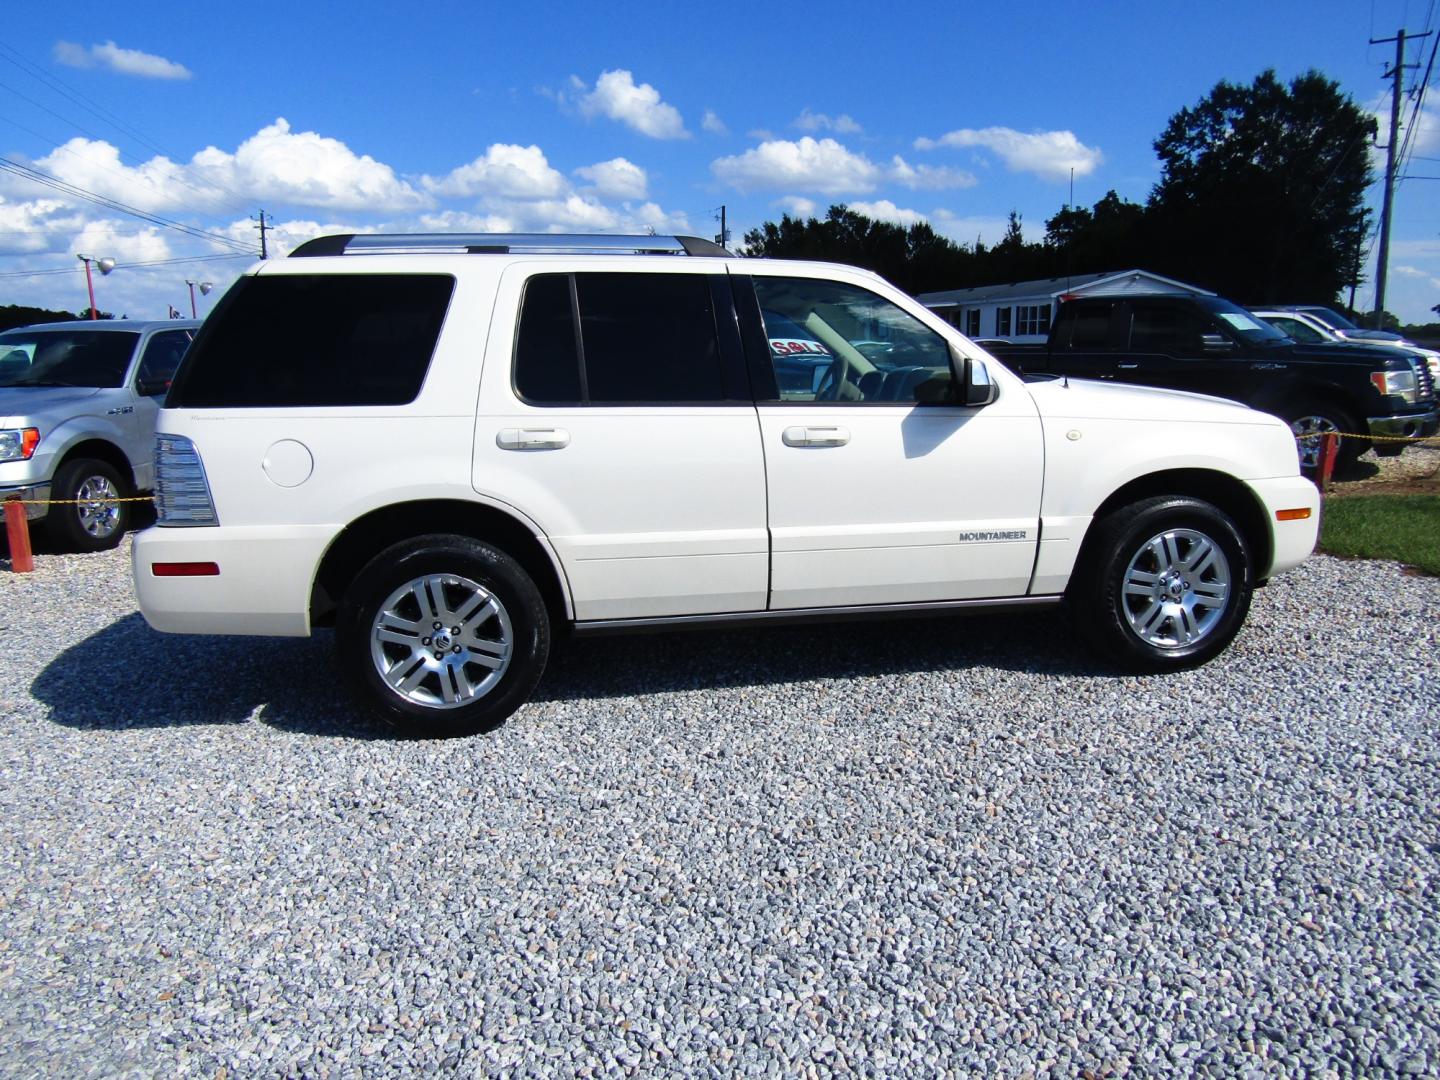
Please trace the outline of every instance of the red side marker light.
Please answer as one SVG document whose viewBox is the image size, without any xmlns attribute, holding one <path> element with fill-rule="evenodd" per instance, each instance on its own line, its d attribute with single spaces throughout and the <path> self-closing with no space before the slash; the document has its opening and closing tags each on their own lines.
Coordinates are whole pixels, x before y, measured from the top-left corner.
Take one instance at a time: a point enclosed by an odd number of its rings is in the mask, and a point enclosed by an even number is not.
<svg viewBox="0 0 1440 1080">
<path fill-rule="evenodd" d="M 152 564 L 152 575 L 156 577 L 184 577 L 217 576 L 221 573 L 217 563 L 213 562 L 158 562 Z"/>
</svg>

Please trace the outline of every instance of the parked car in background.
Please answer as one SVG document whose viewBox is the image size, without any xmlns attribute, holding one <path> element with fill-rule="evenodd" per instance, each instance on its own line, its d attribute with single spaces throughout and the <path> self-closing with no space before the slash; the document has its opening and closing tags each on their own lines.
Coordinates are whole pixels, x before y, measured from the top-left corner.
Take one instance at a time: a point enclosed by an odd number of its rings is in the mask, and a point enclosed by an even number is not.
<svg viewBox="0 0 1440 1080">
<path fill-rule="evenodd" d="M 1354 460 L 1371 445 L 1370 436 L 1383 436 L 1375 445 L 1404 449 L 1403 440 L 1434 435 L 1438 422 L 1434 380 L 1422 357 L 1354 342 L 1304 346 L 1228 300 L 1207 295 L 1134 294 L 1082 298 L 1061 304 L 1045 346 L 991 346 L 992 355 L 1027 372 L 1045 372 L 1185 390 L 1227 397 L 1283 418 L 1294 432 L 1302 465 L 1312 467 L 1318 462 L 1321 434 L 1341 433 L 1341 460 Z"/>
<path fill-rule="evenodd" d="M 1022 382 L 919 303 L 869 272 L 832 264 L 733 257 L 717 245 L 687 237 L 427 235 L 321 237 L 243 274 L 211 314 L 177 375 L 157 427 L 157 525 L 135 537 L 132 567 L 142 614 L 168 632 L 299 636 L 333 625 L 340 666 L 358 697 L 382 719 L 409 734 L 459 735 L 495 726 L 527 699 L 542 674 L 554 632 L 599 633 L 1068 605 L 1085 640 L 1129 668 L 1168 672 L 1205 662 L 1223 651 L 1243 623 L 1253 588 L 1305 559 L 1317 538 L 1318 490 L 1299 475 L 1291 431 L 1276 418 L 1218 398 L 1051 378 Z"/>
<path fill-rule="evenodd" d="M 71 551 L 95 551 L 116 545 L 132 520 L 132 503 L 113 501 L 148 490 L 153 486 L 155 417 L 172 378 L 200 323 L 193 321 L 95 320 L 40 324 L 0 332 L 0 498 L 24 498 L 28 517 L 43 522 L 54 542 Z"/>
<path fill-rule="evenodd" d="M 1349 341 L 1393 349 L 1403 355 L 1413 355 L 1423 357 L 1431 371 L 1432 380 L 1440 384 L 1440 352 L 1391 335 L 1395 340 L 1348 338 L 1315 315 L 1307 311 L 1295 309 L 1251 308 L 1252 314 L 1285 333 L 1298 342 L 1305 344 L 1341 343 Z"/>
</svg>

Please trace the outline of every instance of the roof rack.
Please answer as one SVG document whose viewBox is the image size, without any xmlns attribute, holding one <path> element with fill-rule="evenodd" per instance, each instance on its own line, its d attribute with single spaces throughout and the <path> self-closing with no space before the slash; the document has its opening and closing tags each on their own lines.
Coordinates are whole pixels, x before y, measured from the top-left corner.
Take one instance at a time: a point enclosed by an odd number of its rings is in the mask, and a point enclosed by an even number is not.
<svg viewBox="0 0 1440 1080">
<path fill-rule="evenodd" d="M 419 234 L 341 234 L 319 237 L 306 242 L 291 252 L 290 257 L 304 257 L 367 254 L 650 254 L 729 257 L 732 253 L 720 245 L 702 238 L 679 236 L 572 234 L 472 233 L 423 233 Z"/>
</svg>

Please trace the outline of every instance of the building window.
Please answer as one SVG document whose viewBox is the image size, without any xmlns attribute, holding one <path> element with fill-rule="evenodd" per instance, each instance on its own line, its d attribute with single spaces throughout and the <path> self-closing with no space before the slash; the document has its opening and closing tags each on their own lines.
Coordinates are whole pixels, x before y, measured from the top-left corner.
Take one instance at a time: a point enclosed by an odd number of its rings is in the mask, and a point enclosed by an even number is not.
<svg viewBox="0 0 1440 1080">
<path fill-rule="evenodd" d="M 1030 336 L 1047 334 L 1049 330 L 1050 316 L 1050 304 L 1040 305 L 1019 305 L 1015 309 L 1016 336 Z"/>
<path fill-rule="evenodd" d="M 965 312 L 965 326 L 964 333 L 968 336 L 973 338 L 980 336 L 980 310 L 978 309 L 970 309 Z"/>
<path fill-rule="evenodd" d="M 995 331 L 997 337 L 1006 337 L 1010 335 L 1011 331 L 1011 307 L 1003 307 L 997 308 L 996 313 Z"/>
</svg>

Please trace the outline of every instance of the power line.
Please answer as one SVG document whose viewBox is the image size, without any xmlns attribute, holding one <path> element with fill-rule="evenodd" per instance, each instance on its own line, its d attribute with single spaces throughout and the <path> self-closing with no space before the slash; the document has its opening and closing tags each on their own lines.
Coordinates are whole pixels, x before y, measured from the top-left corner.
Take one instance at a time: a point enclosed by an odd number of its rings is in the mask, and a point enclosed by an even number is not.
<svg viewBox="0 0 1440 1080">
<path fill-rule="evenodd" d="M 113 113 L 79 91 L 55 77 L 50 75 L 4 43 L 0 41 L 0 59 L 4 59 L 24 72 L 123 134 L 145 146 L 156 153 L 178 163 L 177 155 L 157 145 L 137 129 L 127 124 Z M 222 183 L 214 182 L 214 186 L 225 192 L 234 200 L 231 208 L 247 206 L 249 202 L 247 198 Z M 68 124 L 74 122 L 62 117 Z M 182 164 L 180 168 L 191 168 Z"/>
<path fill-rule="evenodd" d="M 193 262 L 214 262 L 218 259 L 252 259 L 256 256 L 235 254 L 236 255 L 195 255 L 179 259 L 152 259 L 146 262 L 117 262 L 114 269 L 141 269 L 141 271 L 155 271 L 163 266 L 177 266 Z M 36 271 L 5 271 L 0 278 L 46 278 L 58 274 L 84 274 L 85 270 L 84 266 L 47 266 Z"/>
<path fill-rule="evenodd" d="M 244 245 L 228 236 L 207 231 L 148 212 L 61 180 L 42 170 L 0 156 L 0 171 L 5 171 L 70 195 L 137 218 L 162 227 L 175 230 L 195 238 L 226 245 L 234 250 L 248 252 Z"/>
</svg>

